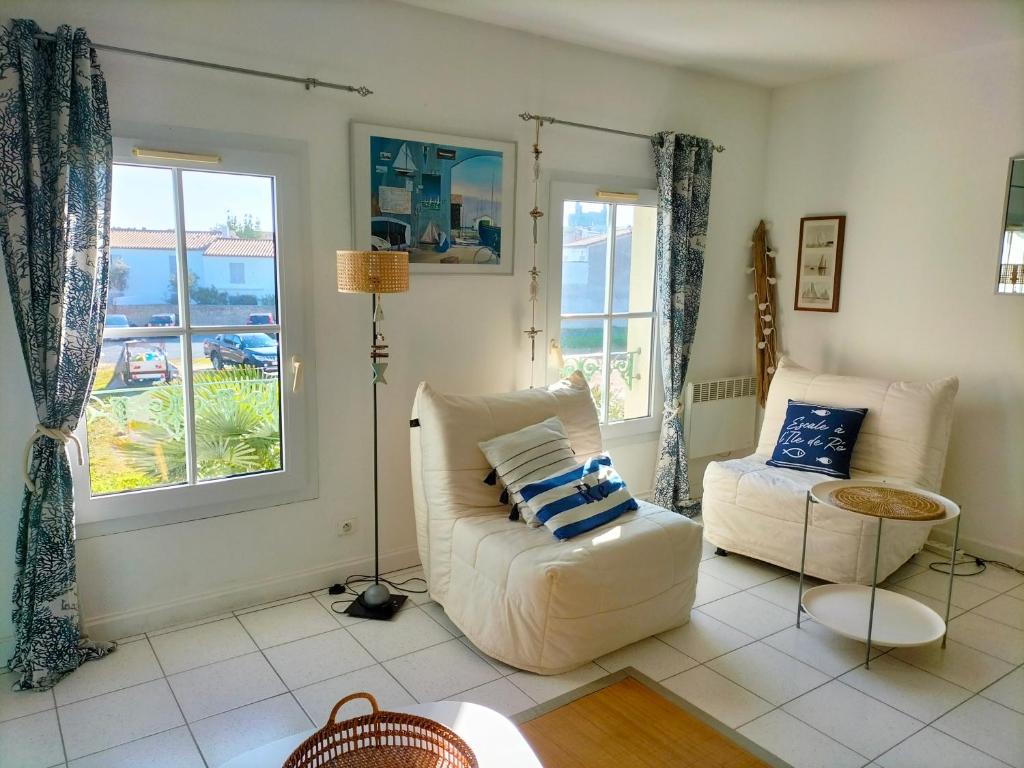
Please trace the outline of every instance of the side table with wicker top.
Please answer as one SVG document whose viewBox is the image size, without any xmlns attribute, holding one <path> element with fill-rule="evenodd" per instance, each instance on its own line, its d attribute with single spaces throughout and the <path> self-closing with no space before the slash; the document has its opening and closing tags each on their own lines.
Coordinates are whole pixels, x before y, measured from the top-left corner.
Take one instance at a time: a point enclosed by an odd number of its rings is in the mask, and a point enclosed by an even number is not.
<svg viewBox="0 0 1024 768">
<path fill-rule="evenodd" d="M 869 669 L 873 642 L 892 647 L 906 647 L 924 645 L 941 638 L 945 648 L 953 584 L 955 556 L 959 538 L 960 510 L 956 504 L 936 493 L 879 481 L 853 480 L 836 480 L 815 484 L 806 494 L 796 627 L 800 628 L 801 614 L 806 613 L 820 623 L 839 634 L 868 644 L 865 667 Z M 945 616 L 941 617 L 931 608 L 912 598 L 877 586 L 878 562 L 883 528 L 892 525 L 935 525 L 956 519 Z M 871 587 L 859 584 L 826 584 L 803 591 L 808 526 L 813 506 L 818 504 L 878 519 Z"/>
</svg>

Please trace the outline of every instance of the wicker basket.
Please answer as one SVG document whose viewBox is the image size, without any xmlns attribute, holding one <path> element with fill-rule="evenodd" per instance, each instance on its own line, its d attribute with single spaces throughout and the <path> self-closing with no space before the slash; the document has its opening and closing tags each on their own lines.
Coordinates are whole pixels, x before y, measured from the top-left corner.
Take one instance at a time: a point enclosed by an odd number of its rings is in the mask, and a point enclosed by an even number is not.
<svg viewBox="0 0 1024 768">
<path fill-rule="evenodd" d="M 432 720 L 414 715 L 380 710 L 374 697 L 365 691 L 344 697 L 335 705 L 325 726 L 314 733 L 298 746 L 282 768 L 478 768 L 476 757 L 466 743 L 449 728 Z M 344 704 L 357 699 L 365 699 L 370 702 L 372 713 L 336 723 L 336 717 Z"/>
</svg>

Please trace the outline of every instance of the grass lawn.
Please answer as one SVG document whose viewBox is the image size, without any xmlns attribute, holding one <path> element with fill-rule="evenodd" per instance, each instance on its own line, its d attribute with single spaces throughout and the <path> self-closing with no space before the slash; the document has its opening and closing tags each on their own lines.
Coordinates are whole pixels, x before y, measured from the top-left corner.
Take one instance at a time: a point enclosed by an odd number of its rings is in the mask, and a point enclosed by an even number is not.
<svg viewBox="0 0 1024 768">
<path fill-rule="evenodd" d="M 115 369 L 115 364 L 101 362 L 98 366 L 93 386 L 93 391 L 103 390 L 109 385 L 113 377 Z"/>
<path fill-rule="evenodd" d="M 150 487 L 154 484 L 151 478 L 129 465 L 117 450 L 114 441 L 122 436 L 113 424 L 107 419 L 97 418 L 89 421 L 88 427 L 90 480 L 92 495 L 101 495 Z"/>
</svg>

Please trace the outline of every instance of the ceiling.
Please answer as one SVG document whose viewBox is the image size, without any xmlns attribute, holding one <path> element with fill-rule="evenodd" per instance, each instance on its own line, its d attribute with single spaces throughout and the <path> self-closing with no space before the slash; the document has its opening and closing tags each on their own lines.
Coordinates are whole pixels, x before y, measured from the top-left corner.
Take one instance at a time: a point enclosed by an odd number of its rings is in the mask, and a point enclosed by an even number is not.
<svg viewBox="0 0 1024 768">
<path fill-rule="evenodd" d="M 787 85 L 855 69 L 1000 41 L 1024 38 L 1024 0 L 401 0 L 408 4 L 611 52 L 648 59 L 771 87 Z"/>
</svg>

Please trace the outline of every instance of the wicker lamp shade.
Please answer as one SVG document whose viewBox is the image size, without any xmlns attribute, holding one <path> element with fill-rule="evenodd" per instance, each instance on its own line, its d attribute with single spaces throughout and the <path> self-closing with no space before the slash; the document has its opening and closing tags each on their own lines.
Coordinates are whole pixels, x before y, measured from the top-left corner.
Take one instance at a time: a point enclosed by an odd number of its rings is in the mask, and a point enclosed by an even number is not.
<svg viewBox="0 0 1024 768">
<path fill-rule="evenodd" d="M 339 251 L 337 253 L 337 284 L 339 293 L 373 293 L 378 294 L 407 292 L 409 287 L 409 253 L 401 251 Z"/>
</svg>

